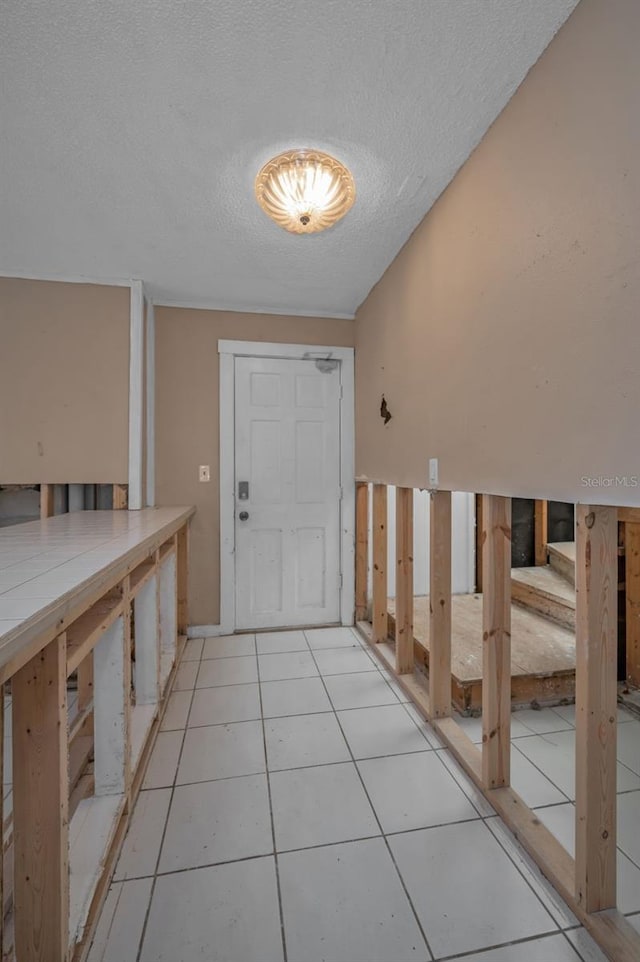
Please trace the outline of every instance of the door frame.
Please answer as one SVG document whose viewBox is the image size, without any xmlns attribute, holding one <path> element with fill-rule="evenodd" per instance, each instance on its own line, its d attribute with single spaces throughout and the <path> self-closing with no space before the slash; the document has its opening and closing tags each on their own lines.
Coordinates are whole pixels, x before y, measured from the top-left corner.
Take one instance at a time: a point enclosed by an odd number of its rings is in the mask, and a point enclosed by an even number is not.
<svg viewBox="0 0 640 962">
<path fill-rule="evenodd" d="M 342 391 L 340 410 L 340 482 L 342 493 L 340 516 L 340 561 L 342 580 L 340 592 L 340 619 L 342 625 L 353 625 L 355 604 L 355 428 L 354 389 L 354 348 L 308 344 L 285 344 L 265 342 L 218 340 L 219 361 L 220 475 L 220 630 L 222 634 L 232 634 L 236 629 L 235 597 L 235 357 L 273 358 L 305 360 L 310 359 L 332 359 L 340 361 L 340 380 Z"/>
</svg>

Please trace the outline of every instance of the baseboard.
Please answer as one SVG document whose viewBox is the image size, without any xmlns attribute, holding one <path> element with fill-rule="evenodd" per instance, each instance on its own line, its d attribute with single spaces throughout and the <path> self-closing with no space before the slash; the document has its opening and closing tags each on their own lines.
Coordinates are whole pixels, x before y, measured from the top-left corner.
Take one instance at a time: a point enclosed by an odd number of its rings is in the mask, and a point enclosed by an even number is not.
<svg viewBox="0 0 640 962">
<path fill-rule="evenodd" d="M 187 632 L 187 637 L 190 638 L 216 637 L 228 634 L 233 634 L 233 629 L 226 628 L 221 625 L 193 625 L 188 627 Z"/>
</svg>

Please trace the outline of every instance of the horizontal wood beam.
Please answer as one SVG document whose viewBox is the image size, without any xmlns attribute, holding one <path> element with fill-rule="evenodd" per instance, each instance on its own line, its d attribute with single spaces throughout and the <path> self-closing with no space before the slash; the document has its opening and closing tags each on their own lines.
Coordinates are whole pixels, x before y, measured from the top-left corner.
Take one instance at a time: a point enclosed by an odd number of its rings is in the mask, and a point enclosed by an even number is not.
<svg viewBox="0 0 640 962">
<path fill-rule="evenodd" d="M 67 630 L 67 674 L 71 675 L 92 651 L 100 639 L 118 617 L 122 614 L 123 606 L 123 595 L 122 588 L 118 587 L 95 603 L 92 607 L 77 619 Z"/>
</svg>

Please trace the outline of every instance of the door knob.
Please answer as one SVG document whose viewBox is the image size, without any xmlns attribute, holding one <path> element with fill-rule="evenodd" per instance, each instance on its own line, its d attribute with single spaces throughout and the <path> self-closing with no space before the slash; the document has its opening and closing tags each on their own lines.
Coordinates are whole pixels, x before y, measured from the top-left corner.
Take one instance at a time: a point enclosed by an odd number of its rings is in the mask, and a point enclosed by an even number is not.
<svg viewBox="0 0 640 962">
<path fill-rule="evenodd" d="M 239 518 L 241 521 L 245 521 L 249 519 L 249 514 L 248 512 L 243 510 L 239 514 Z"/>
</svg>

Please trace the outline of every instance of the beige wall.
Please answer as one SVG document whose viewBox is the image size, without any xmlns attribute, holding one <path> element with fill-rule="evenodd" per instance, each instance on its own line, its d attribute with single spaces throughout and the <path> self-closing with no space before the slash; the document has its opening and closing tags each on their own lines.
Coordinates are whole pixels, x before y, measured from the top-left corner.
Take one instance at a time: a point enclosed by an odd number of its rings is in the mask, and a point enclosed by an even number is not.
<svg viewBox="0 0 640 962">
<path fill-rule="evenodd" d="M 129 288 L 0 278 L 0 483 L 126 483 L 128 471 L 129 315 Z"/>
<path fill-rule="evenodd" d="M 348 320 L 278 316 L 156 307 L 156 502 L 160 505 L 194 504 L 197 509 L 192 526 L 190 586 L 190 623 L 195 624 L 215 624 L 219 622 L 219 373 L 218 339 L 352 346 L 354 342 L 354 323 Z M 198 467 L 201 463 L 211 465 L 211 482 L 198 482 Z"/>
<path fill-rule="evenodd" d="M 452 489 L 640 505 L 640 488 L 585 488 L 581 477 L 640 476 L 640 56 L 640 4 L 635 0 L 583 0 L 478 147 L 358 311 L 356 327 L 357 473 L 375 479 L 426 488 L 428 458 L 439 457 L 441 486 Z M 383 391 L 393 418 L 385 429 L 378 412 Z"/>
</svg>

